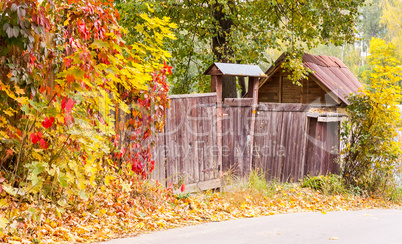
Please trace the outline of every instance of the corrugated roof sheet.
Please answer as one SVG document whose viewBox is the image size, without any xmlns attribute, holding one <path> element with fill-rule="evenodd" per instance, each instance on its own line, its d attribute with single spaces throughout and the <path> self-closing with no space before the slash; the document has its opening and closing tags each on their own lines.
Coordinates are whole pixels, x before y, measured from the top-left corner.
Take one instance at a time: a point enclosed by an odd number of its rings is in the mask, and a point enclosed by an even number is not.
<svg viewBox="0 0 402 244">
<path fill-rule="evenodd" d="M 362 85 L 352 73 L 341 60 L 335 57 L 331 57 L 323 55 L 318 56 L 309 54 L 304 54 L 303 61 L 304 65 L 314 71 L 313 75 L 342 101 L 348 105 L 347 97 L 352 93 L 356 93 Z"/>
<path fill-rule="evenodd" d="M 259 77 L 264 75 L 264 73 L 259 66 L 255 65 L 236 64 L 230 63 L 213 63 L 204 73 L 204 75 L 208 75 L 211 69 L 215 66 L 217 67 L 220 72 L 224 75 L 237 76 L 244 76 Z"/>
</svg>

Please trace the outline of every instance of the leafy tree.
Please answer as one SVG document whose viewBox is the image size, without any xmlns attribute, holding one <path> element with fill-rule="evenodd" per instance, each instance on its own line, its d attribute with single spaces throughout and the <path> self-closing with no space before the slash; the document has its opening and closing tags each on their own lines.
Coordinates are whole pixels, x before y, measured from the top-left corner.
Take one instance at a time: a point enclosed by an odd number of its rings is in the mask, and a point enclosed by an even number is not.
<svg viewBox="0 0 402 244">
<path fill-rule="evenodd" d="M 155 11 L 151 13 L 156 16 L 169 16 L 178 27 L 175 32 L 177 39 L 167 44 L 167 48 L 172 52 L 172 62 L 174 67 L 171 85 L 172 93 L 204 92 L 209 90 L 209 79 L 200 75 L 213 61 L 224 62 L 247 63 L 258 64 L 262 62 L 269 62 L 264 55 L 266 49 L 270 48 L 288 52 L 290 55 L 285 67 L 295 72 L 291 78 L 295 81 L 307 74 L 300 61 L 305 48 L 311 49 L 319 44 L 332 43 L 336 45 L 354 41 L 354 28 L 358 12 L 358 7 L 364 4 L 362 0 L 337 1 L 329 0 L 316 0 L 312 1 L 298 0 L 287 1 L 279 0 L 262 1 L 214 0 L 201 1 L 197 0 L 187 0 L 183 1 L 171 0 L 164 1 L 152 0 L 129 1 L 116 0 L 117 6 L 122 12 L 122 24 L 128 28 L 138 19 L 132 10 L 142 9 L 142 11 L 150 11 L 143 7 L 147 3 L 152 4 Z M 233 96 L 233 87 L 228 87 L 229 95 Z M 136 38 L 128 35 L 128 40 Z"/>
<path fill-rule="evenodd" d="M 402 56 L 402 35 L 401 31 L 402 19 L 402 0 L 383 0 L 382 3 L 383 15 L 382 13 L 381 22 L 382 24 L 386 25 L 387 29 L 387 37 L 390 42 L 394 43 L 397 47 L 397 52 L 400 59 Z"/>
<path fill-rule="evenodd" d="M 400 114 L 397 101 L 401 98 L 399 82 L 401 81 L 402 70 L 397 61 L 388 55 L 388 48 L 383 48 L 385 42 L 380 39 L 374 38 L 371 42 L 369 61 L 373 68 L 370 73 L 370 89 L 364 89 L 359 93 L 354 95 L 349 98 L 350 105 L 347 107 L 348 119 L 342 124 L 343 130 L 341 134 L 342 139 L 345 143 L 345 147 L 342 151 L 342 164 L 341 162 L 342 175 L 348 185 L 355 187 L 367 193 L 373 193 L 386 187 L 389 182 L 393 180 L 394 175 L 396 171 L 400 170 L 400 160 L 401 151 L 399 143 L 395 139 L 397 135 L 397 130 L 400 125 Z M 390 62 L 398 66 L 389 66 Z"/>
<path fill-rule="evenodd" d="M 165 20 L 157 20 L 142 14 L 144 20 L 143 29 L 138 29 L 145 37 L 146 43 L 134 43 L 127 45 L 121 38 L 128 32 L 118 24 L 119 13 L 114 9 L 112 1 L 94 0 L 43 1 L 29 0 L 5 0 L 0 5 L 0 110 L 0 164 L 7 180 L 0 187 L 11 196 L 34 194 L 68 202 L 78 196 L 85 199 L 95 192 L 95 184 L 104 182 L 107 186 L 114 172 L 121 170 L 131 179 L 134 173 L 142 177 L 152 170 L 154 162 L 151 155 L 152 133 L 162 128 L 167 104 L 168 87 L 165 80 L 171 68 L 160 62 L 170 54 L 156 45 L 147 46 L 147 43 L 162 43 L 165 36 L 172 37 L 169 28 L 170 23 Z M 159 36 L 149 36 L 146 29 L 163 29 Z"/>
<path fill-rule="evenodd" d="M 358 29 L 362 36 L 362 39 L 368 44 L 373 37 L 384 38 L 387 32 L 387 28 L 383 25 L 381 25 L 380 20 L 383 14 L 382 8 L 381 7 L 380 0 L 366 0 L 364 6 L 360 9 L 361 15 L 361 20 L 358 24 Z"/>
<path fill-rule="evenodd" d="M 362 75 L 363 81 L 368 85 L 369 85 L 368 89 L 371 89 L 371 83 L 376 80 L 375 78 L 379 75 L 389 75 L 385 72 L 390 72 L 396 77 L 394 78 L 395 84 L 401 86 L 401 68 L 399 67 L 401 63 L 398 59 L 397 48 L 393 43 L 388 43 L 384 40 L 379 38 L 372 38 L 369 51 L 370 54 L 367 58 L 368 63 L 367 66 L 367 70 L 364 71 Z M 380 68 L 384 70 L 382 74 Z"/>
</svg>

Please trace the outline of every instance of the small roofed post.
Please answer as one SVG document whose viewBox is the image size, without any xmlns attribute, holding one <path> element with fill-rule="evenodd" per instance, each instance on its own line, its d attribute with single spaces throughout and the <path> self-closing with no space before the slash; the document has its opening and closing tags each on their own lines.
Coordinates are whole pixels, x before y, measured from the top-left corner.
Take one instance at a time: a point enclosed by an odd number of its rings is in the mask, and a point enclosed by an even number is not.
<svg viewBox="0 0 402 244">
<path fill-rule="evenodd" d="M 250 129 L 250 139 L 249 143 L 250 151 L 250 156 L 248 164 L 250 167 L 249 169 L 251 172 L 254 139 L 255 119 L 258 103 L 258 98 L 259 78 L 265 76 L 265 75 L 258 65 L 253 65 L 236 64 L 226 63 L 213 63 L 204 73 L 204 75 L 211 75 L 211 92 L 216 92 L 216 96 L 217 100 L 216 102 L 217 108 L 217 133 L 218 155 L 218 165 L 220 170 L 219 174 L 222 175 L 222 149 L 223 145 L 222 130 L 223 109 L 222 82 L 224 76 L 249 77 L 248 96 L 249 98 L 253 98 L 252 105 L 252 109 Z"/>
</svg>

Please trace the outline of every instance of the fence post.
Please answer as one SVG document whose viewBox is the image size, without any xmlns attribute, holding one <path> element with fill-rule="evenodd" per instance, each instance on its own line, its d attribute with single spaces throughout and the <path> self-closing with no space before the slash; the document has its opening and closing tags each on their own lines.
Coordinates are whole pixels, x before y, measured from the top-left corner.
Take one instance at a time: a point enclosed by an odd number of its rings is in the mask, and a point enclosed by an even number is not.
<svg viewBox="0 0 402 244">
<path fill-rule="evenodd" d="M 252 102 L 252 109 L 250 129 L 250 155 L 249 162 L 250 166 L 249 167 L 250 173 L 253 168 L 253 152 L 254 140 L 255 128 L 256 116 L 258 105 L 258 97 L 259 81 L 259 77 L 249 77 L 249 88 L 248 95 L 252 94 L 253 101 Z"/>
<path fill-rule="evenodd" d="M 223 124 L 222 120 L 223 116 L 223 111 L 222 104 L 223 106 L 222 95 L 222 76 L 220 75 L 213 75 L 211 76 L 212 84 L 214 84 L 215 82 L 216 88 L 216 96 L 217 116 L 217 134 L 218 154 L 218 160 L 219 176 L 221 179 L 222 175 L 222 166 L 223 157 L 222 153 L 223 141 L 223 134 L 222 130 Z"/>
</svg>

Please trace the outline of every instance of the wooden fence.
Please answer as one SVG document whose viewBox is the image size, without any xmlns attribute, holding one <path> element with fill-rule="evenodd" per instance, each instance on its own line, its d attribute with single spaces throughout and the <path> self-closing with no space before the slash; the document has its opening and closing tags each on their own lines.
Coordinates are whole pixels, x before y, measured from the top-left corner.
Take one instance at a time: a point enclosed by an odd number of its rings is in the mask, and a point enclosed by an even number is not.
<svg viewBox="0 0 402 244">
<path fill-rule="evenodd" d="M 334 163 L 339 147 L 339 122 L 322 122 L 318 117 L 311 116 L 309 112 L 310 105 L 259 103 L 257 111 L 254 133 L 253 154 L 251 158 L 251 133 L 250 126 L 252 110 L 251 105 L 251 99 L 225 99 L 222 117 L 222 134 L 217 134 L 216 93 L 179 95 L 170 96 L 171 102 L 167 115 L 164 133 L 158 134 L 154 154 L 157 164 L 152 177 L 162 182 L 186 183 L 187 188 L 206 189 L 219 186 L 220 182 L 220 170 L 218 162 L 218 147 L 217 140 L 218 136 L 222 136 L 222 172 L 229 171 L 240 176 L 247 176 L 252 169 L 262 169 L 267 180 L 296 181 L 308 174 L 312 175 L 325 174 L 338 171 L 338 165 Z"/>
</svg>

